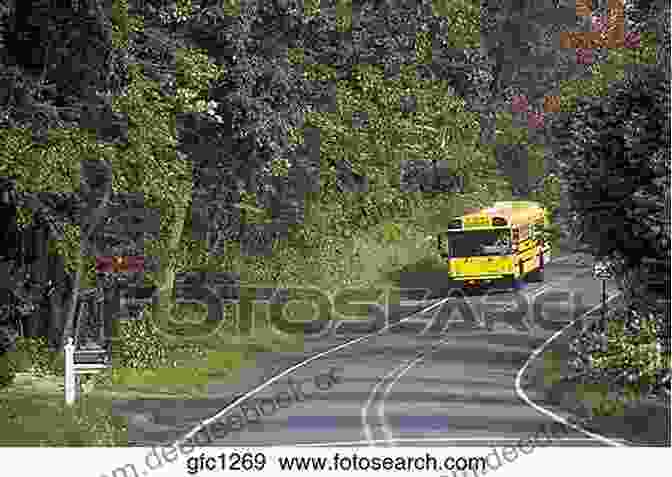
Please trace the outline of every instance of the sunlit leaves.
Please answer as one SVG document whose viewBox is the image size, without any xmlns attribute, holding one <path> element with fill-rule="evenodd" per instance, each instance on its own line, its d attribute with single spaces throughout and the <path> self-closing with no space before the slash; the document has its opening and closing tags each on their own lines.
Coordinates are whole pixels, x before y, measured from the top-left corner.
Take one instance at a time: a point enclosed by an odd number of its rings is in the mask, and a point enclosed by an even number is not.
<svg viewBox="0 0 672 477">
<path fill-rule="evenodd" d="M 665 354 L 656 336 L 656 321 L 652 319 L 643 319 L 638 327 L 637 333 L 633 333 L 622 318 L 609 323 L 606 335 L 606 345 L 592 355 L 592 364 L 597 370 L 608 371 L 618 370 L 625 376 L 626 388 L 633 392 L 633 395 L 638 396 L 647 391 L 655 382 L 661 371 L 669 370 L 671 366 L 669 354 Z"/>
<path fill-rule="evenodd" d="M 288 60 L 290 64 L 295 65 L 304 64 L 304 50 L 301 48 L 288 48 L 287 51 Z"/>
<path fill-rule="evenodd" d="M 144 31 L 144 20 L 142 16 L 128 15 L 128 0 L 114 0 L 112 6 L 111 12 L 112 34 L 112 45 L 114 48 L 121 49 L 128 47 L 129 35 L 130 32 Z"/>
<path fill-rule="evenodd" d="M 49 129 L 46 144 L 33 144 L 30 130 L 14 129 L 0 129 L 0 141 L 4 146 L 0 151 L 0 173 L 17 176 L 17 189 L 22 192 L 74 192 L 80 190 L 80 161 L 86 159 L 101 160 L 110 158 L 110 147 L 96 142 L 95 136 L 84 131 L 71 129 Z M 76 267 L 80 249 L 79 224 L 64 224 L 65 238 L 56 245 L 64 257 L 66 270 L 72 271 Z M 28 222 L 28 211 L 24 210 L 22 220 L 24 224 Z"/>
<path fill-rule="evenodd" d="M 395 242 L 401 240 L 401 228 L 398 224 L 391 222 L 386 222 L 383 226 L 383 237 L 386 242 Z"/>
<path fill-rule="evenodd" d="M 337 82 L 337 111 L 333 113 L 312 113 L 307 116 L 308 124 L 321 129 L 321 156 L 323 160 L 344 158 L 351 162 L 356 173 L 364 174 L 369 180 L 369 192 L 338 194 L 333 186 L 334 182 L 328 167 L 323 168 L 322 203 L 342 203 L 341 207 L 334 210 L 340 218 L 330 216 L 332 227 L 349 236 L 386 220 L 397 220 L 414 208 L 407 201 L 409 194 L 402 192 L 399 186 L 400 163 L 401 159 L 448 160 L 456 174 L 469 174 L 477 169 L 484 174 L 493 173 L 494 162 L 489 150 L 482 150 L 479 138 L 480 125 L 477 114 L 465 111 L 463 100 L 451 94 L 447 84 L 438 81 L 418 80 L 415 65 L 403 65 L 397 78 L 385 78 L 382 67 L 370 65 L 355 65 L 352 78 Z M 352 117 L 362 111 L 366 113 L 366 126 L 353 127 Z M 409 109 L 402 107 L 410 97 L 414 106 Z"/>
<path fill-rule="evenodd" d="M 285 158 L 275 158 L 271 160 L 270 169 L 271 175 L 276 176 L 287 176 L 289 169 L 291 165 L 289 161 Z"/>
<path fill-rule="evenodd" d="M 188 18 L 192 13 L 193 9 L 192 0 L 176 0 L 176 8 L 177 16 L 182 17 Z"/>
<path fill-rule="evenodd" d="M 128 0 L 114 0 L 112 5 L 111 14 L 113 41 L 113 46 L 116 48 L 122 48 L 127 47 L 128 43 L 129 25 L 128 4 Z"/>
<path fill-rule="evenodd" d="M 320 15 L 320 0 L 304 0 L 303 5 L 303 12 L 306 17 L 312 17 Z"/>
<path fill-rule="evenodd" d="M 481 25 L 480 14 L 480 2 L 473 0 L 433 0 L 433 12 L 435 16 L 442 16 L 449 19 L 448 33 L 446 38 L 447 46 L 451 48 L 478 48 L 480 45 L 480 29 Z"/>
<path fill-rule="evenodd" d="M 125 94 L 114 99 L 113 107 L 129 116 L 128 144 L 119 147 L 113 159 L 114 189 L 126 192 L 143 192 L 146 206 L 158 209 L 161 214 L 160 240 L 145 240 L 146 255 L 160 257 L 162 272 L 153 279 L 163 284 L 171 265 L 178 259 L 178 247 L 193 186 L 193 178 L 190 161 L 186 161 L 176 150 L 177 140 L 175 126 L 175 111 L 181 109 L 180 97 L 166 97 L 161 93 L 159 84 L 146 78 L 139 68 L 131 67 L 129 72 L 131 82 Z M 181 73 L 179 80 L 188 90 L 200 81 L 205 82 L 190 90 L 200 93 L 208 84 L 206 79 L 216 77 L 219 73 L 215 68 L 206 68 L 207 59 L 195 52 L 181 52 L 178 62 Z M 194 94 L 187 94 L 188 98 L 199 97 Z M 188 71 L 193 67 L 197 71 Z"/>
<path fill-rule="evenodd" d="M 432 60 L 432 33 L 425 31 L 420 31 L 416 33 L 416 40 L 415 44 L 416 50 L 416 62 L 419 64 L 430 64 Z"/>
<path fill-rule="evenodd" d="M 352 26 L 352 0 L 337 0 L 336 7 L 337 20 L 336 23 L 338 31 L 344 32 L 350 30 Z"/>
<path fill-rule="evenodd" d="M 612 48 L 609 52 L 609 61 L 621 65 L 636 63 L 645 64 L 656 64 L 656 53 L 657 39 L 655 31 L 646 31 L 641 33 L 635 32 L 626 32 L 625 41 L 626 41 L 625 48 Z"/>
<path fill-rule="evenodd" d="M 535 195 L 535 199 L 542 203 L 549 212 L 551 216 L 559 205 L 561 197 L 560 179 L 556 174 L 550 173 L 544 177 L 543 186 L 539 192 Z"/>
<path fill-rule="evenodd" d="M 496 132 L 497 142 L 503 144 L 520 144 L 527 143 L 529 136 L 524 128 L 515 127 L 513 123 L 513 117 L 511 113 L 505 112 L 496 112 Z"/>
<path fill-rule="evenodd" d="M 176 56 L 177 96 L 176 110 L 183 112 L 196 111 L 201 112 L 208 108 L 206 101 L 211 82 L 218 80 L 226 73 L 223 67 L 214 63 L 204 52 L 196 49 L 178 49 Z"/>
<path fill-rule="evenodd" d="M 160 19 L 164 25 L 168 25 L 172 23 L 183 23 L 189 20 L 193 12 L 193 6 L 191 0 L 176 0 L 176 2 L 172 3 L 168 6 L 163 6 L 159 13 Z"/>
<path fill-rule="evenodd" d="M 335 80 L 335 69 L 327 65 L 319 63 L 315 64 L 304 64 L 304 77 L 308 80 L 317 80 L 322 81 Z"/>
</svg>

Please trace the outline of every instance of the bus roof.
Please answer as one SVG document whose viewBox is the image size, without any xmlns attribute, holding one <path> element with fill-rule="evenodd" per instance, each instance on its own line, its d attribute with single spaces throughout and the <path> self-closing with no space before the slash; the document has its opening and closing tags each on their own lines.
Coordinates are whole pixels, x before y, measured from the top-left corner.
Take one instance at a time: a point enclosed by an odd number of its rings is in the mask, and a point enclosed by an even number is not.
<svg viewBox="0 0 672 477">
<path fill-rule="evenodd" d="M 491 217 L 501 217 L 505 219 L 508 225 L 514 225 L 525 224 L 540 219 L 544 219 L 544 210 L 540 203 L 528 201 L 511 201 L 509 202 L 497 202 L 491 207 L 475 212 L 464 215 L 463 217 L 472 217 L 485 215 Z"/>
</svg>

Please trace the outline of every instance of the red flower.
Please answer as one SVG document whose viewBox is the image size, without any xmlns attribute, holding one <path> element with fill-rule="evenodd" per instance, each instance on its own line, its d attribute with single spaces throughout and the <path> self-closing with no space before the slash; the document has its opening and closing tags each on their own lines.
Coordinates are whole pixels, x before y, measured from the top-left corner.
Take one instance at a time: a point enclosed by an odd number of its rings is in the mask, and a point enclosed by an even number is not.
<svg viewBox="0 0 672 477">
<path fill-rule="evenodd" d="M 630 48 L 632 49 L 639 48 L 641 44 L 641 37 L 640 33 L 632 31 L 627 31 L 624 36 L 624 44 L 625 48 Z"/>
<path fill-rule="evenodd" d="M 513 112 L 517 113 L 526 112 L 528 109 L 529 105 L 527 97 L 524 95 L 517 95 L 511 98 L 511 107 Z"/>
<path fill-rule="evenodd" d="M 111 257 L 97 257 L 96 262 L 96 268 L 98 272 L 111 272 L 115 273 L 124 272 L 138 272 L 144 270 L 144 256 L 113 256 Z"/>
<path fill-rule="evenodd" d="M 594 61 L 594 54 L 593 49 L 577 48 L 576 51 L 576 60 L 578 64 L 592 64 Z"/>
<path fill-rule="evenodd" d="M 608 28 L 608 20 L 606 16 L 592 16 L 592 31 L 595 32 L 603 32 L 601 33 L 607 32 Z"/>
<path fill-rule="evenodd" d="M 544 126 L 544 114 L 541 112 L 530 111 L 528 114 L 528 128 L 533 129 L 538 129 Z"/>
</svg>

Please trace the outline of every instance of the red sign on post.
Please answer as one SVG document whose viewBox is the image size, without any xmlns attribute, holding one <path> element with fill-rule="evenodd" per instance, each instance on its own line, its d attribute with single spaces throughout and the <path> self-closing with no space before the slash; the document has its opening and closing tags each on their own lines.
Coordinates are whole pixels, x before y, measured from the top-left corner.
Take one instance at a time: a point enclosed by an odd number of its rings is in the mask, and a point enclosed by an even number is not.
<svg viewBox="0 0 672 477">
<path fill-rule="evenodd" d="M 126 272 L 140 272 L 144 270 L 144 256 L 108 256 L 106 257 L 96 257 L 96 270 L 99 272 L 115 273 Z"/>
</svg>

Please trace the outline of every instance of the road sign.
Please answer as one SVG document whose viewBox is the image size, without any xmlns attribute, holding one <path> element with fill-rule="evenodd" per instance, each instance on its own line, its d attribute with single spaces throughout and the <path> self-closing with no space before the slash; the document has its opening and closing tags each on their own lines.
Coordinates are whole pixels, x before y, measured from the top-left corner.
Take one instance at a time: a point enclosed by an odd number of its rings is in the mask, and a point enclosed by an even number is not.
<svg viewBox="0 0 672 477">
<path fill-rule="evenodd" d="M 608 262 L 599 261 L 594 263 L 593 268 L 593 274 L 594 278 L 603 280 L 607 280 L 613 278 L 613 274 L 610 268 L 611 268 Z"/>
</svg>

